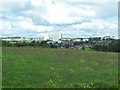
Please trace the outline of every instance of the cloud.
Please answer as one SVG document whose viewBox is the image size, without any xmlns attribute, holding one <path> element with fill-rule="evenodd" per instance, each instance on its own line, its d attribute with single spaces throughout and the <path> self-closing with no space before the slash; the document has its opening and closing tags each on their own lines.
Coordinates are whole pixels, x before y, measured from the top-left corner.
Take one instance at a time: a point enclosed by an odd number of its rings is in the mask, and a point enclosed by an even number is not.
<svg viewBox="0 0 120 90">
<path fill-rule="evenodd" d="M 28 2 L 13 2 L 7 1 L 9 2 L 0 2 L 0 13 L 4 14 L 5 13 L 14 13 L 23 11 L 27 10 L 31 8 L 30 5 L 30 3 Z"/>
<path fill-rule="evenodd" d="M 95 19 L 91 20 L 91 22 L 84 22 L 80 24 L 74 24 L 67 27 L 62 27 L 62 31 L 59 31 L 62 33 L 66 35 L 67 33 L 67 36 L 72 37 L 70 36 L 75 37 L 84 37 L 89 36 L 87 37 L 97 36 L 101 36 L 110 35 L 117 36 L 118 32 L 118 27 L 117 22 L 110 22 L 112 23 L 108 22 L 112 20 L 104 21 L 106 20 L 97 19 L 93 20 Z M 61 28 L 60 26 L 58 30 Z"/>
<path fill-rule="evenodd" d="M 1 36 L 11 35 L 15 33 L 14 32 L 12 28 L 11 23 L 7 21 L 0 21 L 0 30 L 1 34 L 0 32 Z"/>
<path fill-rule="evenodd" d="M 63 1 L 69 3 L 67 2 L 71 3 L 75 3 L 86 2 L 100 2 L 98 3 L 104 2 L 102 3 L 107 2 L 118 2 L 120 0 L 90 0 L 92 1 L 86 0 L 61 0 Z"/>
<path fill-rule="evenodd" d="M 67 0 L 25 0 L 27 1 L 23 1 L 17 2 L 19 1 L 13 2 L 4 1 L 6 2 L 0 2 L 0 10 L 1 8 L 0 15 L 0 22 L 2 26 L 0 26 L 0 30 L 2 31 L 1 36 L 13 35 L 30 36 L 43 36 L 44 34 L 45 33 L 58 32 L 58 31 L 62 33 L 66 36 L 72 37 L 91 36 L 113 35 L 117 35 L 117 27 L 118 29 L 117 22 L 117 18 L 118 14 L 117 7 L 117 1 L 109 2 L 90 2 L 86 1 L 86 2 L 78 0 L 71 0 L 73 1 Z"/>
</svg>

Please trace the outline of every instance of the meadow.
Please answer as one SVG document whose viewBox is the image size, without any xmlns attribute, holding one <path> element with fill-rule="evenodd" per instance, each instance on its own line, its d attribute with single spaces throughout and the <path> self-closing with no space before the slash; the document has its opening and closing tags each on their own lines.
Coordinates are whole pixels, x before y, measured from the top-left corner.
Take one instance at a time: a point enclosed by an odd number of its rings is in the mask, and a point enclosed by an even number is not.
<svg viewBox="0 0 120 90">
<path fill-rule="evenodd" d="M 70 49 L 58 49 L 44 48 L 38 47 L 34 48 L 30 47 L 3 47 L 2 50 L 2 87 L 5 88 L 117 88 L 118 86 L 118 53 L 106 52 L 89 51 Z"/>
</svg>

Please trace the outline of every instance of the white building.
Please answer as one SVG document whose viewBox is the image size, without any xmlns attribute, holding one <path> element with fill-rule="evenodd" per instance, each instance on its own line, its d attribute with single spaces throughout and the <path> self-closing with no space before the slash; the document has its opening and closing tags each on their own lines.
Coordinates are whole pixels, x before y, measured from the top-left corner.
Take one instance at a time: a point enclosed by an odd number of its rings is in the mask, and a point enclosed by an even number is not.
<svg viewBox="0 0 120 90">
<path fill-rule="evenodd" d="M 51 36 L 51 39 L 54 41 L 58 41 L 62 39 L 62 34 L 58 32 L 55 32 L 57 33 L 53 33 Z"/>
<path fill-rule="evenodd" d="M 44 40 L 51 40 L 56 42 L 57 40 L 57 42 L 61 40 L 62 38 L 62 34 L 58 32 L 55 32 L 50 34 L 46 33 L 44 36 Z"/>
<path fill-rule="evenodd" d="M 44 40 L 49 40 L 50 38 L 49 34 L 47 32 L 44 36 Z"/>
<path fill-rule="evenodd" d="M 89 41 L 89 39 L 87 38 L 83 38 L 82 42 L 83 41 Z"/>
</svg>

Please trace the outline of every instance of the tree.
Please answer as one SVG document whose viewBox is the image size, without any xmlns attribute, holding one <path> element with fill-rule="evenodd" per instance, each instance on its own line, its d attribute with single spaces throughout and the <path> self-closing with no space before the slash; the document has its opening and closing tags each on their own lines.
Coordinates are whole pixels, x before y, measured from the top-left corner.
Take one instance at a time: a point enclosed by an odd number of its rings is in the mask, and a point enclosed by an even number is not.
<svg viewBox="0 0 120 90">
<path fill-rule="evenodd" d="M 29 42 L 29 46 L 36 46 L 36 41 L 33 40 L 30 44 Z"/>
<path fill-rule="evenodd" d="M 85 50 L 85 47 L 82 47 L 82 50 Z"/>
<path fill-rule="evenodd" d="M 112 42 L 106 45 L 94 45 L 93 48 L 94 50 L 101 51 L 114 52 L 120 52 L 120 39 L 118 40 L 112 40 Z"/>
</svg>

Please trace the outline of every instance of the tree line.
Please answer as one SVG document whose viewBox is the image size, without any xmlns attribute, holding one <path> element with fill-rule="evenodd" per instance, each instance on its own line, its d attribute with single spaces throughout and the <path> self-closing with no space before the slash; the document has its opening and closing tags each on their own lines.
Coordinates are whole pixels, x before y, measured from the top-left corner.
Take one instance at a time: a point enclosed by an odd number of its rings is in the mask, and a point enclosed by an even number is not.
<svg viewBox="0 0 120 90">
<path fill-rule="evenodd" d="M 53 48 L 57 48 L 57 46 L 52 44 L 53 43 L 48 44 L 48 42 L 47 44 L 48 40 L 44 41 L 34 41 L 34 40 L 31 42 L 15 42 L 15 43 L 7 41 L 2 41 L 2 46 L 11 47 L 22 47 L 27 46 L 36 47 L 37 46 L 46 47 L 51 48 L 49 47 Z"/>
<path fill-rule="evenodd" d="M 116 40 L 114 40 L 110 43 L 106 45 L 105 44 L 101 45 L 97 45 L 95 44 L 92 48 L 97 51 L 101 51 L 114 52 L 120 52 L 120 39 Z"/>
<path fill-rule="evenodd" d="M 79 45 L 85 43 L 93 44 L 92 45 L 92 49 L 98 51 L 114 52 L 120 52 L 120 39 L 116 40 L 112 40 L 111 43 L 107 44 L 96 44 L 93 42 L 88 41 L 90 42 L 85 41 L 87 42 L 74 42 L 74 45 Z M 34 41 L 27 43 L 29 42 L 20 42 L 12 43 L 8 41 L 2 41 L 2 46 L 6 46 L 10 47 L 14 46 L 21 47 L 26 46 L 30 46 L 34 47 L 39 46 L 51 48 L 57 48 L 58 46 L 58 44 L 46 43 L 49 41 L 40 41 L 42 42 L 38 41 Z M 65 48 L 69 48 L 69 45 L 65 44 L 64 46 Z"/>
</svg>

